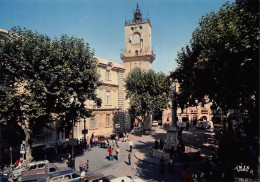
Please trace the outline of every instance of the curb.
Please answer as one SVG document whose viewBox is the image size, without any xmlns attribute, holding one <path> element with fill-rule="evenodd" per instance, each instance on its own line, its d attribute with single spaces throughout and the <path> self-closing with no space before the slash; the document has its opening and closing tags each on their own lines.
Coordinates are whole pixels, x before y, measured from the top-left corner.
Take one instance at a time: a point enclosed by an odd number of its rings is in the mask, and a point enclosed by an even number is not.
<svg viewBox="0 0 260 182">
<path fill-rule="evenodd" d="M 134 156 L 138 159 L 145 162 L 153 164 L 160 165 L 159 160 L 161 160 L 153 157 L 145 157 L 143 153 L 137 152 L 135 152 Z M 205 161 L 204 160 L 200 162 L 192 162 L 190 161 L 186 162 L 190 165 L 188 166 L 198 166 L 203 165 Z M 183 162 L 174 162 L 174 166 L 177 167 L 181 167 L 183 166 Z"/>
</svg>

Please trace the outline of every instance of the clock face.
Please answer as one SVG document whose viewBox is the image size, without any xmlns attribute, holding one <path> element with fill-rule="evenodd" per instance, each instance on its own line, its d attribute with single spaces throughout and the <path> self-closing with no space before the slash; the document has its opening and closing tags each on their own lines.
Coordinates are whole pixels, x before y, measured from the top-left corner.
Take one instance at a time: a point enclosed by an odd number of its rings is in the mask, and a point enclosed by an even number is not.
<svg viewBox="0 0 260 182">
<path fill-rule="evenodd" d="M 139 33 L 134 33 L 132 37 L 132 44 L 139 44 L 141 40 L 141 37 Z"/>
</svg>

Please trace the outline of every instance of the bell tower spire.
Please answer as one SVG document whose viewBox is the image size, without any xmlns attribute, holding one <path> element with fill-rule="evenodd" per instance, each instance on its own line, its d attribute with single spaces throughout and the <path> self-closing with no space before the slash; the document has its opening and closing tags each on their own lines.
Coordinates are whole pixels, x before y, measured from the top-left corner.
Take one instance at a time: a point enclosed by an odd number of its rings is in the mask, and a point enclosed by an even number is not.
<svg viewBox="0 0 260 182">
<path fill-rule="evenodd" d="M 133 23 L 143 22 L 142 21 L 142 14 L 139 8 L 138 3 L 137 4 L 135 12 L 133 12 L 134 16 Z"/>
</svg>

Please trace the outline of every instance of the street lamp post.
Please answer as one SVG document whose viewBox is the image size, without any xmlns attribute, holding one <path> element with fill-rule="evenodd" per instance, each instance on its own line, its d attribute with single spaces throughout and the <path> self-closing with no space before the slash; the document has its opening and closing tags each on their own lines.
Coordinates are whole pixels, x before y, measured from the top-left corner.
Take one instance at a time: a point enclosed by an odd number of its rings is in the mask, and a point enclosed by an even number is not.
<svg viewBox="0 0 260 182">
<path fill-rule="evenodd" d="M 66 112 L 69 113 L 71 118 L 72 118 L 72 138 L 70 144 L 72 147 L 72 152 L 71 156 L 72 164 L 72 168 L 75 169 L 75 165 L 74 150 L 74 145 L 76 145 L 76 142 L 74 138 L 74 132 L 75 122 L 75 118 L 78 117 L 80 112 L 78 108 L 80 106 L 75 102 L 73 97 L 71 97 L 69 101 L 71 105 L 70 108 L 71 109 Z"/>
<path fill-rule="evenodd" d="M 179 143 L 178 136 L 177 122 L 176 117 L 176 82 L 174 81 L 172 81 L 171 89 L 170 96 L 171 94 L 172 106 L 172 123 L 168 130 L 167 131 L 167 140 L 166 149 L 170 150 L 173 146 L 176 150 Z"/>
<path fill-rule="evenodd" d="M 84 140 L 83 142 L 84 146 L 85 151 L 86 149 L 86 120 L 84 118 Z"/>
<path fill-rule="evenodd" d="M 174 81 L 173 84 L 171 86 L 171 91 L 172 107 L 172 125 L 173 127 L 177 127 L 176 112 L 176 84 Z"/>
</svg>

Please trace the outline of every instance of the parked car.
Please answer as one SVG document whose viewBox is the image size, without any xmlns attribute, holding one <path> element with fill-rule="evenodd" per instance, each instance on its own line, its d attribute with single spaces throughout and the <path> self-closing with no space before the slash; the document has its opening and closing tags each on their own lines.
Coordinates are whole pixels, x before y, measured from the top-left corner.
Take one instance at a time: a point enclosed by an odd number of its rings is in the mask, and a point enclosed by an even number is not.
<svg viewBox="0 0 260 182">
<path fill-rule="evenodd" d="M 24 166 L 20 168 L 13 170 L 11 174 L 11 178 L 15 181 L 18 180 L 16 181 L 21 181 L 21 173 L 24 171 L 32 170 L 37 169 L 41 169 L 45 167 L 45 165 L 46 165 L 50 162 L 46 160 L 42 161 L 35 161 L 30 163 L 26 166 Z"/>
<path fill-rule="evenodd" d="M 99 142 L 105 141 L 111 138 L 111 136 L 106 136 L 106 137 L 103 135 L 98 135 L 94 137 L 98 139 L 98 143 Z"/>
<path fill-rule="evenodd" d="M 5 175 L 1 174 L 0 175 L 0 182 L 8 182 L 8 179 Z"/>
<path fill-rule="evenodd" d="M 158 126 L 158 121 L 154 120 L 152 123 L 152 126 Z"/>
<path fill-rule="evenodd" d="M 111 136 L 104 137 L 106 136 L 103 135 L 98 135 L 94 137 L 97 138 L 98 143 L 99 147 L 104 148 L 108 147 L 109 144 L 108 144 L 107 140 L 111 139 Z"/>
<path fill-rule="evenodd" d="M 113 140 L 115 140 L 116 136 L 120 137 L 116 134 L 114 133 L 110 135 L 110 139 Z"/>
<path fill-rule="evenodd" d="M 209 129 L 211 126 L 209 121 L 198 121 L 197 125 L 196 126 L 197 128 L 204 129 Z"/>
<path fill-rule="evenodd" d="M 59 154 L 63 154 L 72 153 L 72 147 L 67 140 L 66 142 L 62 143 L 62 144 L 57 146 L 57 153 Z M 80 145 L 76 145 L 75 147 L 74 145 L 74 152 L 77 156 L 78 152 L 80 153 L 80 150 L 82 150 Z"/>
<path fill-rule="evenodd" d="M 73 172 L 75 171 L 69 168 L 66 169 L 62 170 L 61 170 L 57 172 L 50 174 L 46 177 L 46 182 L 60 182 L 64 181 L 69 182 L 80 182 L 81 180 L 81 179 L 80 175 L 75 172 Z"/>
<path fill-rule="evenodd" d="M 111 133 L 110 138 L 111 140 L 115 140 L 116 135 L 118 138 L 119 139 L 124 137 L 124 133 L 122 132 L 116 132 L 112 134 Z"/>
<path fill-rule="evenodd" d="M 144 182 L 144 180 L 140 179 L 133 179 L 129 177 L 125 176 L 123 177 L 118 177 L 110 180 L 110 182 L 123 182 L 121 181 L 126 182 Z"/>
<path fill-rule="evenodd" d="M 162 126 L 162 120 L 158 120 L 158 125 L 161 126 Z"/>
<path fill-rule="evenodd" d="M 119 138 L 123 138 L 124 136 L 124 132 L 118 131 L 113 132 L 118 135 Z"/>
<path fill-rule="evenodd" d="M 101 182 L 99 181 L 105 182 L 109 182 L 113 179 L 116 178 L 116 177 L 112 175 L 106 176 L 102 175 L 104 174 L 96 173 L 98 174 L 94 174 L 87 176 L 83 177 L 82 182 Z"/>
<path fill-rule="evenodd" d="M 32 147 L 32 157 L 36 160 L 44 160 L 48 157 L 52 157 L 56 155 L 57 154 L 57 150 L 56 150 L 55 146 L 47 146 L 43 144 L 38 144 L 40 145 L 36 145 Z"/>
<path fill-rule="evenodd" d="M 22 172 L 21 177 L 22 182 L 34 181 L 41 182 L 45 182 L 45 180 L 48 175 L 56 172 L 59 171 L 59 170 L 55 164 L 54 164 L 48 163 L 50 164 L 46 164 L 44 168 L 32 170 L 24 171 Z"/>
</svg>

